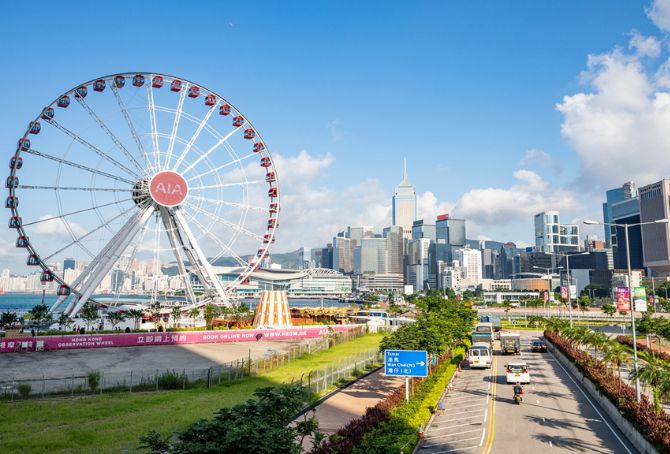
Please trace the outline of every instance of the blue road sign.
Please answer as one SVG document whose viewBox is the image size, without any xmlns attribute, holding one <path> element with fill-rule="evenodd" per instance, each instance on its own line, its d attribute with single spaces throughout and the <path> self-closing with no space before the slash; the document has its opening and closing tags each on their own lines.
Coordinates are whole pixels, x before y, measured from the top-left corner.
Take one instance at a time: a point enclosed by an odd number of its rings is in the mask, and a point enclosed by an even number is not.
<svg viewBox="0 0 670 454">
<path fill-rule="evenodd" d="M 390 376 L 421 377 L 426 377 L 428 374 L 428 356 L 426 351 L 406 350 L 385 350 L 385 374 Z"/>
</svg>

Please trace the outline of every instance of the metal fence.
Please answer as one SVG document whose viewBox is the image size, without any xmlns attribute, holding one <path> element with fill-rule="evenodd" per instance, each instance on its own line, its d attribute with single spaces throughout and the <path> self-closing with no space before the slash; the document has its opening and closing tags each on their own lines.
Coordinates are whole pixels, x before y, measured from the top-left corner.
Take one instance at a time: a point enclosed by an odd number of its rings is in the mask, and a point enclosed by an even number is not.
<svg viewBox="0 0 670 454">
<path fill-rule="evenodd" d="M 285 351 L 268 350 L 263 358 L 242 358 L 212 367 L 191 369 L 173 368 L 162 370 L 134 370 L 117 372 L 92 370 L 83 372 L 73 370 L 71 376 L 65 377 L 51 378 L 44 376 L 0 382 L 0 398 L 8 400 L 42 396 L 71 396 L 96 393 L 180 390 L 195 388 L 207 388 L 248 376 L 267 372 L 290 362 L 304 355 L 315 353 L 361 336 L 366 332 L 364 326 L 347 332 L 334 334 L 291 346 Z M 315 380 L 317 392 L 343 378 L 346 371 L 362 370 L 376 352 L 364 352 L 324 371 L 311 372 L 301 378 L 308 382 Z"/>
</svg>

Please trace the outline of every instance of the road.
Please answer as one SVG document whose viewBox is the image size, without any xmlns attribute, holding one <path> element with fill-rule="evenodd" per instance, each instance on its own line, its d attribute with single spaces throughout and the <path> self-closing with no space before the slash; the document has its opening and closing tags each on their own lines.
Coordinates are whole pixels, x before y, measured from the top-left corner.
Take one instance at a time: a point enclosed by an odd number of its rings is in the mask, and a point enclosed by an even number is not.
<svg viewBox="0 0 670 454">
<path fill-rule="evenodd" d="M 531 374 L 531 385 L 525 385 L 524 403 L 517 405 L 512 400 L 512 385 L 506 384 L 504 366 L 508 360 L 520 357 L 495 355 L 492 370 L 463 370 L 445 397 L 446 406 L 444 414 L 436 416 L 425 432 L 425 442 L 419 452 L 432 454 L 465 452 L 480 453 L 522 453 L 533 454 L 542 452 L 629 453 L 637 452 L 596 404 L 585 393 L 556 360 L 551 353 L 530 353 L 530 342 L 534 333 L 522 332 L 522 358 L 529 363 Z"/>
</svg>

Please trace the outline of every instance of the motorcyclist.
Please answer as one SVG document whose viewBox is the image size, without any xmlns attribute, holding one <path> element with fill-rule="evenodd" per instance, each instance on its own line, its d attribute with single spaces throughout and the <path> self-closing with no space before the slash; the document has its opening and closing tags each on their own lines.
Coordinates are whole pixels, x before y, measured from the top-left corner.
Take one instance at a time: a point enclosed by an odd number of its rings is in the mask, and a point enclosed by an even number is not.
<svg viewBox="0 0 670 454">
<path fill-rule="evenodd" d="M 521 382 L 517 382 L 515 386 L 513 388 L 514 396 L 515 398 L 518 394 L 520 396 L 524 394 L 523 388 L 520 383 Z"/>
</svg>

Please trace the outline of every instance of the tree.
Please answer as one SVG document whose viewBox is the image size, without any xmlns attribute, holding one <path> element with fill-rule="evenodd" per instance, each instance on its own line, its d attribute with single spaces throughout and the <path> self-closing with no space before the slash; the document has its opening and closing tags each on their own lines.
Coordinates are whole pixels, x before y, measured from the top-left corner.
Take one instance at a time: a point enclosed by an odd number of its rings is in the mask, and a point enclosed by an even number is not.
<svg viewBox="0 0 670 454">
<path fill-rule="evenodd" d="M 511 301 L 506 299 L 506 300 L 503 301 L 503 305 L 505 313 L 508 314 L 512 307 L 512 305 Z"/>
<path fill-rule="evenodd" d="M 299 454 L 303 449 L 302 444 L 305 438 L 310 436 L 317 440 L 322 438 L 318 432 L 318 423 L 314 417 L 306 418 L 296 424 L 291 424 L 295 416 L 307 403 L 309 396 L 305 389 L 297 384 L 257 389 L 254 393 L 255 398 L 241 404 L 219 410 L 212 419 L 202 419 L 192 424 L 183 431 L 177 434 L 175 439 L 169 435 L 165 436 L 153 431 L 141 437 L 142 447 L 147 448 L 153 453 L 189 454 L 193 453 L 212 454 L 218 453 L 261 454 Z"/>
<path fill-rule="evenodd" d="M 638 368 L 637 374 L 634 369 L 631 375 L 634 380 L 636 378 L 651 388 L 652 393 L 657 414 L 660 414 L 662 410 L 660 399 L 659 385 L 661 384 L 666 372 L 665 363 L 652 351 L 643 351 L 639 353 L 644 363 Z"/>
<path fill-rule="evenodd" d="M 48 318 L 49 310 L 48 306 L 45 304 L 40 304 L 33 307 L 29 310 L 29 314 L 31 314 L 32 318 L 38 326 L 39 325 Z"/>
<path fill-rule="evenodd" d="M 611 317 L 616 313 L 616 308 L 613 304 L 609 303 L 606 303 L 602 305 L 602 312 L 603 312 Z"/>
<path fill-rule="evenodd" d="M 195 322 L 196 320 L 200 315 L 200 309 L 196 307 L 193 307 L 188 313 L 189 318 L 191 318 L 193 323 L 193 326 L 195 326 Z"/>
<path fill-rule="evenodd" d="M 0 316 L 0 325 L 12 325 L 12 324 L 17 322 L 18 318 L 15 312 L 5 311 Z"/>
<path fill-rule="evenodd" d="M 116 311 L 118 312 L 108 312 L 107 317 L 114 330 L 118 324 L 126 320 L 126 316 L 127 315 L 122 312 Z"/>
<path fill-rule="evenodd" d="M 620 389 L 622 384 L 621 377 L 621 366 L 629 357 L 624 346 L 617 342 L 618 343 L 611 344 L 604 356 L 604 360 L 607 364 L 616 369 L 618 373 L 619 385 Z"/>
<path fill-rule="evenodd" d="M 83 307 L 80 313 L 81 317 L 85 322 L 87 331 L 90 329 L 90 324 L 98 319 L 98 308 L 93 304 L 87 302 Z"/>
<path fill-rule="evenodd" d="M 211 329 L 213 320 L 220 312 L 218 307 L 210 303 L 207 303 L 203 311 L 203 315 L 205 319 L 206 323 L 207 329 Z"/>
<path fill-rule="evenodd" d="M 64 313 L 61 313 L 58 319 L 58 324 L 61 328 L 65 330 L 74 323 L 74 320 L 68 315 Z"/>
<path fill-rule="evenodd" d="M 181 305 L 177 304 L 175 304 L 172 309 L 170 314 L 173 321 L 173 328 L 177 328 L 178 321 L 181 319 Z"/>
<path fill-rule="evenodd" d="M 151 303 L 149 310 L 157 331 L 158 331 L 159 327 L 159 324 L 162 320 L 161 311 L 161 307 L 160 303 L 158 301 Z"/>
<path fill-rule="evenodd" d="M 141 320 L 144 315 L 144 311 L 137 309 L 132 309 L 127 311 L 127 316 L 135 321 L 135 330 L 139 329 L 139 325 Z"/>
<path fill-rule="evenodd" d="M 591 299 L 587 296 L 580 296 L 577 301 L 579 307 L 582 312 L 583 313 L 589 310 L 589 309 L 592 305 L 593 304 Z"/>
</svg>

